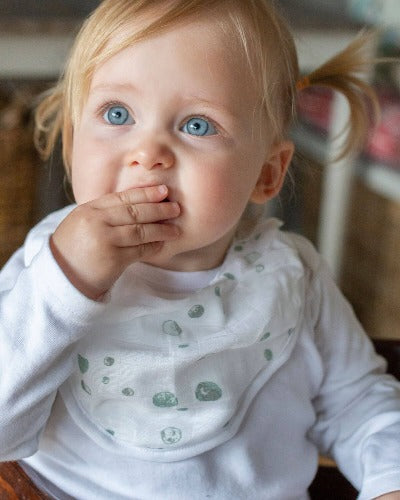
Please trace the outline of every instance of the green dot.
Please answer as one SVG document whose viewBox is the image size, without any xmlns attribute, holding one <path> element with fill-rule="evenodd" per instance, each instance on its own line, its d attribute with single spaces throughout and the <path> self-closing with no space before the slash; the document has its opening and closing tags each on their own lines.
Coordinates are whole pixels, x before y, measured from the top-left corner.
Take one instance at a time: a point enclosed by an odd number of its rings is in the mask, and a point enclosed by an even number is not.
<svg viewBox="0 0 400 500">
<path fill-rule="evenodd" d="M 271 335 L 270 332 L 265 332 L 267 333 L 264 333 L 260 339 L 260 342 L 268 339 L 270 336 Z"/>
<path fill-rule="evenodd" d="M 270 349 L 266 349 L 264 352 L 264 357 L 269 361 L 271 361 L 273 358 L 273 354 L 271 350 Z"/>
<path fill-rule="evenodd" d="M 122 390 L 122 394 L 128 397 L 135 395 L 134 394 L 134 390 L 131 388 L 129 387 L 127 387 Z"/>
<path fill-rule="evenodd" d="M 288 330 L 288 334 L 289 336 L 292 335 L 295 330 L 295 328 L 291 328 Z"/>
<path fill-rule="evenodd" d="M 153 404 L 158 407 L 172 407 L 177 405 L 178 404 L 178 400 L 174 394 L 170 392 L 166 391 L 165 392 L 161 392 L 154 395 L 153 398 Z"/>
<path fill-rule="evenodd" d="M 175 427 L 170 427 L 166 428 L 161 431 L 161 435 L 162 441 L 166 444 L 174 444 L 180 441 L 182 437 L 182 431 L 179 429 Z"/>
<path fill-rule="evenodd" d="M 229 273 L 224 273 L 224 275 L 227 279 L 234 280 L 235 280 L 235 276 L 233 274 Z"/>
<path fill-rule="evenodd" d="M 89 367 L 89 363 L 88 359 L 85 358 L 79 354 L 78 355 L 78 362 L 79 368 L 82 374 L 83 374 L 88 371 Z"/>
<path fill-rule="evenodd" d="M 88 394 L 91 395 L 92 393 L 91 394 L 91 389 L 87 386 L 83 380 L 81 380 L 81 386 L 84 391 Z"/>
<path fill-rule="evenodd" d="M 241 245 L 236 245 L 234 248 L 235 251 L 239 252 L 243 250 L 243 246 Z"/>
<path fill-rule="evenodd" d="M 195 397 L 200 401 L 215 401 L 221 398 L 222 394 L 222 390 L 215 382 L 203 382 L 199 383 L 195 391 Z"/>
<path fill-rule="evenodd" d="M 107 432 L 112 435 L 116 434 L 115 433 L 114 431 L 110 429 L 106 429 L 106 433 Z"/>
<path fill-rule="evenodd" d="M 189 317 L 192 318 L 198 318 L 202 316 L 204 314 L 205 310 L 203 306 L 199 304 L 192 306 L 191 308 L 188 312 Z"/>
<path fill-rule="evenodd" d="M 177 411 L 188 411 L 188 408 L 177 408 Z"/>
<path fill-rule="evenodd" d="M 171 320 L 168 320 L 163 323 L 162 328 L 163 332 L 166 334 L 173 336 L 179 336 L 182 332 L 182 330 L 179 325 L 175 321 Z"/>
<path fill-rule="evenodd" d="M 104 384 L 108 384 L 110 382 L 110 378 L 106 376 L 105 375 L 102 379 L 102 383 Z"/>
<path fill-rule="evenodd" d="M 217 297 L 221 297 L 221 290 L 219 286 L 216 286 L 214 292 L 215 290 L 215 294 Z"/>
<path fill-rule="evenodd" d="M 255 270 L 256 268 L 256 272 L 260 273 L 265 269 L 264 266 L 265 265 L 259 264 L 257 266 L 256 264 Z"/>
<path fill-rule="evenodd" d="M 177 347 L 179 348 L 185 348 L 189 347 L 189 344 L 182 344 Z"/>
<path fill-rule="evenodd" d="M 261 235 L 261 233 L 257 233 L 259 234 L 255 235 L 254 240 L 256 240 L 256 241 L 260 239 Z"/>
<path fill-rule="evenodd" d="M 107 366 L 111 366 L 113 365 L 115 361 L 113 357 L 108 356 L 104 358 L 104 364 Z"/>
</svg>

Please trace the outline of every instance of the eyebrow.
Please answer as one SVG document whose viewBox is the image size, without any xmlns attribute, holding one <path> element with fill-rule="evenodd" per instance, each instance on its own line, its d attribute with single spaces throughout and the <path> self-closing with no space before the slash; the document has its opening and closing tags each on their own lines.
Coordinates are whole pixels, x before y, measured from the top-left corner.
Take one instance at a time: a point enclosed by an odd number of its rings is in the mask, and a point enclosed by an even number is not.
<svg viewBox="0 0 400 500">
<path fill-rule="evenodd" d="M 206 106 L 217 110 L 221 112 L 229 115 L 236 120 L 239 120 L 239 116 L 233 112 L 230 108 L 220 103 L 208 100 L 199 96 L 195 95 L 191 95 L 184 98 L 183 100 L 188 103 L 194 103 Z"/>
<path fill-rule="evenodd" d="M 98 84 L 91 88 L 91 92 L 103 91 L 118 90 L 133 91 L 138 92 L 138 89 L 132 84 L 128 82 L 129 83 L 122 83 Z"/>
</svg>

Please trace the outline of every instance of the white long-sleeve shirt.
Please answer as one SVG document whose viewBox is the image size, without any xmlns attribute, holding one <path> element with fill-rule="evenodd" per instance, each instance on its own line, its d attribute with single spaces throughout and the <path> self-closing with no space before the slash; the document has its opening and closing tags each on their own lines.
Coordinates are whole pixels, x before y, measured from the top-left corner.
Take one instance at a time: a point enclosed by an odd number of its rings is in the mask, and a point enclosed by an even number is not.
<svg viewBox="0 0 400 500">
<path fill-rule="evenodd" d="M 220 269 L 194 273 L 177 273 L 139 264 L 130 267 L 117 283 L 105 303 L 97 303 L 84 297 L 70 284 L 54 260 L 48 245 L 49 236 L 72 207 L 67 208 L 48 217 L 31 231 L 23 248 L 14 255 L 0 274 L 0 461 L 22 459 L 37 482 L 58 498 L 95 499 L 276 499 L 307 498 L 307 489 L 317 469 L 318 451 L 332 456 L 360 493 L 359 499 L 368 499 L 400 488 L 400 384 L 385 373 L 385 361 L 376 354 L 350 308 L 334 284 L 322 261 L 306 240 L 282 233 L 271 220 L 245 241 L 235 241 Z M 127 340 L 129 327 L 152 310 L 167 312 L 170 302 L 194 306 L 178 318 L 163 319 L 164 335 L 132 351 L 132 339 Z M 155 366 L 163 358 L 162 385 L 157 379 L 157 369 L 141 379 L 139 374 L 151 367 L 150 358 Z M 192 322 L 204 321 L 207 343 L 202 342 Z M 183 374 L 171 390 L 172 369 Z M 213 309 L 207 289 L 213 292 L 217 306 Z M 101 357 L 115 345 L 113 356 Z M 113 376 L 120 378 L 120 385 L 112 386 Z M 160 417 L 161 432 L 153 432 Z M 247 280 L 253 271 L 258 280 Z M 119 354 L 124 363 L 114 362 Z M 139 332 L 133 342 L 140 344 Z M 170 425 L 172 416 L 179 424 Z M 168 364 L 172 355 L 177 363 Z M 137 358 L 140 370 L 133 367 Z"/>
</svg>

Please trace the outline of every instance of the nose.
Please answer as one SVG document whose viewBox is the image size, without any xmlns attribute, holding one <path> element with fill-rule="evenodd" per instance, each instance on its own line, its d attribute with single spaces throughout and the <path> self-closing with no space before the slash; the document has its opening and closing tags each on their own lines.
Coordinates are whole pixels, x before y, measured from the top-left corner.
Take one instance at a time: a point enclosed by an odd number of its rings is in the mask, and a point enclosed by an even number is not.
<svg viewBox="0 0 400 500">
<path fill-rule="evenodd" d="M 175 161 L 175 156 L 172 150 L 165 142 L 155 137 L 147 137 L 137 141 L 136 145 L 131 145 L 127 153 L 126 164 L 130 166 L 141 166 L 149 170 L 156 168 L 166 169 L 172 167 Z"/>
</svg>

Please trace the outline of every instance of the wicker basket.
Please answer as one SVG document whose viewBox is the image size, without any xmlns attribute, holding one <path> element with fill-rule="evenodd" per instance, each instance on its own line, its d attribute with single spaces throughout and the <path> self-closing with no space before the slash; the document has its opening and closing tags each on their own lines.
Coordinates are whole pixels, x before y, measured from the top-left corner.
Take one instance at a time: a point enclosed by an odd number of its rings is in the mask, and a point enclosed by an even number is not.
<svg viewBox="0 0 400 500">
<path fill-rule="evenodd" d="M 353 187 L 352 199 L 344 255 L 342 281 L 342 289 L 349 299 L 366 331 L 375 339 L 400 340 L 400 310 L 399 306 L 400 286 L 400 203 L 384 198 L 363 184 L 362 180 L 357 180 Z"/>
<path fill-rule="evenodd" d="M 11 255 L 23 242 L 26 234 L 33 224 L 34 219 L 36 184 L 38 173 L 39 159 L 32 142 L 32 122 L 30 118 L 30 107 L 33 96 L 39 91 L 35 85 L 31 88 L 27 87 L 14 89 L 8 94 L 0 87 L 0 267 L 4 264 Z"/>
</svg>

